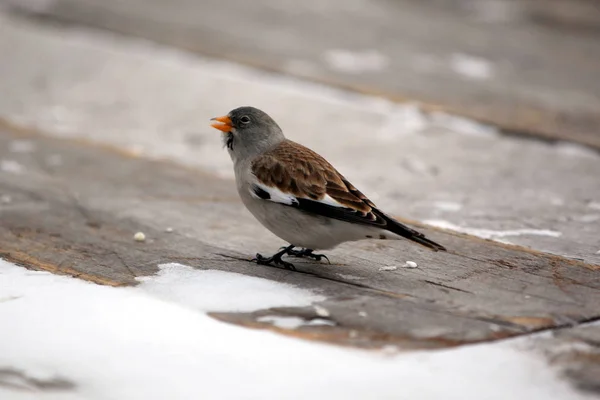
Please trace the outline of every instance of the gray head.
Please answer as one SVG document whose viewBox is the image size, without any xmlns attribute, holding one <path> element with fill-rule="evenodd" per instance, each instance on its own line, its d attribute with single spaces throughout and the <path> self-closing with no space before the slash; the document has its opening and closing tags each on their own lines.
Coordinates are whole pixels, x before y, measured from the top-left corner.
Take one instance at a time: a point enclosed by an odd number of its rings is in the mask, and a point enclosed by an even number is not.
<svg viewBox="0 0 600 400">
<path fill-rule="evenodd" d="M 219 121 L 210 125 L 223 132 L 223 142 L 226 147 L 233 161 L 243 160 L 256 157 L 285 139 L 282 131 L 275 121 L 268 115 L 264 112 L 254 107 L 240 107 L 231 111 L 225 116 L 214 118 L 211 120 Z"/>
</svg>

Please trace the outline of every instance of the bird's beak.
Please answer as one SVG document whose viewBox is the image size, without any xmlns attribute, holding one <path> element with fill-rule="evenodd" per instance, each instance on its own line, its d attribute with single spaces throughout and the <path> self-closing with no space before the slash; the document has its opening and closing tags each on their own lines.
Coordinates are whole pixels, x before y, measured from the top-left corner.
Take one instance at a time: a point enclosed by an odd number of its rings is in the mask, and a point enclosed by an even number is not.
<svg viewBox="0 0 600 400">
<path fill-rule="evenodd" d="M 230 132 L 233 127 L 231 119 L 227 116 L 222 116 L 220 117 L 216 117 L 211 119 L 211 121 L 217 121 L 219 122 L 212 123 L 211 126 L 225 133 Z"/>
</svg>

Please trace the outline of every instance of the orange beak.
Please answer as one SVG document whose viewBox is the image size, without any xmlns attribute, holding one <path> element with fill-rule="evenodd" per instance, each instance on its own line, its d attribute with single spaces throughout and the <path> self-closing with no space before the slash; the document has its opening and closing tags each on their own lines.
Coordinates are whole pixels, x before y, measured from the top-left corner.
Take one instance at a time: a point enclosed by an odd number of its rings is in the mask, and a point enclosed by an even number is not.
<svg viewBox="0 0 600 400">
<path fill-rule="evenodd" d="M 233 127 L 231 119 L 227 116 L 223 116 L 219 117 L 216 117 L 211 119 L 211 121 L 217 121 L 219 122 L 212 123 L 211 126 L 221 131 L 226 133 L 230 131 Z"/>
</svg>

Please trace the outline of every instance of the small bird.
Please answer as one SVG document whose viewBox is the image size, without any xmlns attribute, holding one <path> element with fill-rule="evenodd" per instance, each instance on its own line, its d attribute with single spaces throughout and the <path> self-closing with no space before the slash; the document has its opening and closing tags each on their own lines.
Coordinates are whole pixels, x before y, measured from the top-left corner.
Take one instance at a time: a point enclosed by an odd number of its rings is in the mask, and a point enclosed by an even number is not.
<svg viewBox="0 0 600 400">
<path fill-rule="evenodd" d="M 276 122 L 263 111 L 252 107 L 241 107 L 233 110 L 225 116 L 213 118 L 211 126 L 223 132 L 223 142 L 233 162 L 237 189 L 243 203 L 258 221 L 273 233 L 290 244 L 269 258 L 258 253 L 253 261 L 259 264 L 280 266 L 295 271 L 293 264 L 282 260 L 282 256 L 309 257 L 319 261 L 326 256 L 313 251 L 330 249 L 343 242 L 367 239 L 408 239 L 436 251 L 446 248 L 428 239 L 423 234 L 404 225 L 382 212 L 327 161 L 320 155 L 304 146 L 287 139 Z M 294 250 L 297 246 L 302 250 Z"/>
</svg>

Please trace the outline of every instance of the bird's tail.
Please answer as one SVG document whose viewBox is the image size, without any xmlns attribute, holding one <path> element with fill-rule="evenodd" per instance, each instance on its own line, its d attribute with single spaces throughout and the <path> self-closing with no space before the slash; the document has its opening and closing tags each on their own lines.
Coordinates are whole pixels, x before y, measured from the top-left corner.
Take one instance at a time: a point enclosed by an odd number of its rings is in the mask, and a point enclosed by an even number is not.
<svg viewBox="0 0 600 400">
<path fill-rule="evenodd" d="M 387 224 L 385 228 L 391 232 L 422 245 L 435 251 L 446 251 L 445 247 L 425 237 L 425 235 L 404 225 L 392 218 L 380 212 L 379 211 L 380 216 L 385 220 Z"/>
</svg>

